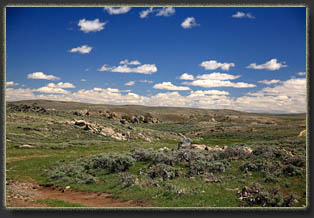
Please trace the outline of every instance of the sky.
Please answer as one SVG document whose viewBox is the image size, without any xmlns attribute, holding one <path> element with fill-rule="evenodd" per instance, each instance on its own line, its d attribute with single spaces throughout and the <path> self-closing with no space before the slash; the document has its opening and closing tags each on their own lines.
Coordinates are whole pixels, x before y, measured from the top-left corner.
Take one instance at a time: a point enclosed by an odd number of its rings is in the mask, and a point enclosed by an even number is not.
<svg viewBox="0 0 314 218">
<path fill-rule="evenodd" d="M 306 111 L 306 7 L 118 7 L 7 7 L 6 12 L 6 101 L 37 99 L 45 99 L 103 104 L 190 107 L 212 109 L 230 109 L 251 112 L 290 113 L 302 113 Z"/>
</svg>

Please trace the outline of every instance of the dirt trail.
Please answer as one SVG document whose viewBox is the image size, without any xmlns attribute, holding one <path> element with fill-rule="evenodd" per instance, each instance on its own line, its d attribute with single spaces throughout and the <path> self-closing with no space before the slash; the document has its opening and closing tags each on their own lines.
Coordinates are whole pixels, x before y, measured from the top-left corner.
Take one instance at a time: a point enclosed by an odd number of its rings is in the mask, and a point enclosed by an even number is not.
<svg viewBox="0 0 314 218">
<path fill-rule="evenodd" d="M 113 199 L 110 194 L 104 193 L 99 194 L 72 190 L 71 188 L 65 190 L 61 188 L 51 187 L 46 187 L 40 186 L 36 184 L 30 183 L 23 183 L 10 180 L 11 181 L 7 181 L 6 188 L 6 207 L 10 208 L 13 207 L 49 207 L 49 205 L 41 204 L 37 203 L 37 200 L 44 199 L 56 199 L 61 200 L 72 203 L 77 203 L 89 207 L 144 207 L 149 205 L 142 203 L 135 203 L 131 201 L 122 201 L 118 199 Z"/>
<path fill-rule="evenodd" d="M 6 163 L 15 162 L 13 161 L 27 160 L 33 158 L 37 158 L 41 157 L 40 158 L 44 157 L 48 157 L 51 155 L 33 155 L 31 156 L 14 157 L 7 157 L 6 159 Z"/>
</svg>

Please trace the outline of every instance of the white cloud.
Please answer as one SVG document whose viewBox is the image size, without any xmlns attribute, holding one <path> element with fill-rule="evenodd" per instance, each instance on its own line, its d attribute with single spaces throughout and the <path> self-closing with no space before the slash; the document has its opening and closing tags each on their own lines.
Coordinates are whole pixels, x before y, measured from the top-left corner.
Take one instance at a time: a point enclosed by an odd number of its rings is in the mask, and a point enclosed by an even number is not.
<svg viewBox="0 0 314 218">
<path fill-rule="evenodd" d="M 172 7 L 163 7 L 162 9 L 158 10 L 158 14 L 157 12 L 156 16 L 167 16 L 165 17 L 173 15 L 175 13 L 175 9 Z"/>
<path fill-rule="evenodd" d="M 184 73 L 179 77 L 179 79 L 184 80 L 194 80 L 194 76 L 190 74 Z"/>
<path fill-rule="evenodd" d="M 286 81 L 282 81 L 279 85 L 275 85 L 274 87 L 267 87 L 257 92 L 253 93 L 249 93 L 245 96 L 237 98 L 235 102 L 238 106 L 243 108 L 247 111 L 272 111 L 286 113 L 300 113 L 306 111 L 306 78 L 292 78 Z"/>
<path fill-rule="evenodd" d="M 99 69 L 97 70 L 100 71 L 111 71 L 112 68 L 108 67 L 107 68 L 107 64 L 105 64 Z"/>
<path fill-rule="evenodd" d="M 254 19 L 256 17 L 254 16 L 250 13 L 248 13 L 247 12 L 246 17 L 250 19 Z"/>
<path fill-rule="evenodd" d="M 72 84 L 70 83 L 66 83 L 60 82 L 56 84 L 52 83 L 49 83 L 47 86 L 51 88 L 74 88 L 76 87 Z"/>
<path fill-rule="evenodd" d="M 120 61 L 120 64 L 125 65 L 140 65 L 141 63 L 137 60 L 132 61 L 128 61 L 128 59 L 127 59 Z"/>
<path fill-rule="evenodd" d="M 74 48 L 73 47 L 70 51 L 69 49 L 69 52 L 74 53 L 74 52 L 78 52 L 82 54 L 87 54 L 91 52 L 92 49 L 93 48 L 87 45 L 82 45 L 82 46 Z"/>
<path fill-rule="evenodd" d="M 189 87 L 177 86 L 174 85 L 170 82 L 161 82 L 163 83 L 156 84 L 152 87 L 155 89 L 159 89 L 172 90 L 182 90 L 180 91 L 186 90 L 190 90 L 190 88 Z"/>
<path fill-rule="evenodd" d="M 198 90 L 196 91 L 191 91 L 190 96 L 191 97 L 197 97 L 209 95 L 229 95 L 229 92 L 225 91 L 213 90 L 209 90 L 201 91 L 203 90 Z"/>
<path fill-rule="evenodd" d="M 99 104 L 114 104 L 119 105 L 132 104 L 154 106 L 192 107 L 196 108 L 219 109 L 229 109 L 245 111 L 258 112 L 296 113 L 306 112 L 306 78 L 292 78 L 286 81 L 283 81 L 279 84 L 275 84 L 274 87 L 268 87 L 256 92 L 250 92 L 243 96 L 239 97 L 230 97 L 228 92 L 216 90 L 192 91 L 187 96 L 183 96 L 176 92 L 158 93 L 150 97 L 146 97 L 133 93 L 128 90 L 122 90 L 111 88 L 104 89 L 100 88 L 96 88 L 89 90 L 81 90 L 74 92 L 66 92 L 66 89 L 56 94 L 49 94 L 50 90 L 45 89 L 46 94 L 34 94 L 39 90 L 29 89 L 22 89 L 6 88 L 6 100 L 11 101 L 31 99 L 41 99 L 71 101 Z"/>
<path fill-rule="evenodd" d="M 141 80 L 138 82 L 145 83 L 153 83 L 153 81 L 151 80 Z"/>
<path fill-rule="evenodd" d="M 29 79 L 37 79 L 52 80 L 60 80 L 60 78 L 53 75 L 47 75 L 42 72 L 35 72 L 31 74 L 26 75 L 28 76 L 26 77 Z"/>
<path fill-rule="evenodd" d="M 196 77 L 197 79 L 208 80 L 233 80 L 238 78 L 241 76 L 237 75 L 226 74 L 224 73 L 215 72 L 210 74 L 205 74 L 199 75 Z"/>
<path fill-rule="evenodd" d="M 132 73 L 147 74 L 151 74 L 157 72 L 157 68 L 155 64 L 145 64 L 135 67 L 132 68 L 125 64 L 123 65 L 111 67 L 109 67 L 105 64 L 97 71 L 107 71 L 123 73 Z M 136 65 L 137 64 L 141 62 L 136 61 Z M 126 61 L 121 61 L 124 62 Z"/>
<path fill-rule="evenodd" d="M 232 15 L 233 18 L 245 18 L 254 19 L 255 17 L 250 13 L 246 13 L 238 11 L 236 14 Z"/>
<path fill-rule="evenodd" d="M 298 74 L 299 76 L 303 76 L 306 75 L 306 72 L 299 72 Z"/>
<path fill-rule="evenodd" d="M 268 85 L 279 83 L 282 81 L 279 80 L 262 80 L 257 82 Z"/>
<path fill-rule="evenodd" d="M 277 59 L 271 59 L 271 60 L 265 63 L 260 65 L 256 65 L 256 63 L 252 63 L 248 66 L 246 68 L 252 69 L 256 69 L 260 70 L 263 69 L 272 71 L 277 70 L 281 69 L 280 68 L 286 67 L 288 66 L 283 64 L 285 63 L 279 63 L 278 64 Z"/>
<path fill-rule="evenodd" d="M 235 83 L 228 80 L 218 80 L 206 79 L 204 80 L 195 80 L 191 82 L 183 82 L 182 84 L 194 86 L 205 87 L 203 88 L 220 87 L 225 87 L 242 88 L 249 88 L 256 87 L 256 85 L 254 84 L 250 84 L 242 82 L 237 82 Z"/>
<path fill-rule="evenodd" d="M 187 17 L 181 24 L 181 25 L 184 29 L 188 29 L 196 26 L 198 26 L 201 24 L 197 24 L 194 17 Z"/>
<path fill-rule="evenodd" d="M 33 89 L 25 89 L 21 88 L 17 89 L 11 88 L 6 88 L 6 92 L 5 93 L 7 102 L 8 101 L 14 101 L 25 100 L 36 99 L 37 97 L 37 96 L 33 94 Z"/>
<path fill-rule="evenodd" d="M 135 85 L 135 81 L 130 81 L 124 84 L 126 86 L 131 86 Z"/>
<path fill-rule="evenodd" d="M 108 12 L 111 15 L 124 14 L 130 11 L 132 9 L 129 7 L 104 7 L 104 10 Z"/>
<path fill-rule="evenodd" d="M 7 83 L 6 81 L 6 86 L 16 86 L 20 84 L 18 83 L 16 83 L 12 81 L 8 81 Z"/>
<path fill-rule="evenodd" d="M 153 13 L 153 7 L 150 7 L 149 9 L 141 11 L 139 14 L 140 15 L 140 19 L 141 17 L 142 19 L 147 17 L 150 13 Z"/>
<path fill-rule="evenodd" d="M 99 22 L 99 19 L 91 20 L 82 19 L 80 20 L 79 21 L 78 26 L 80 26 L 80 30 L 84 32 L 85 33 L 101 31 L 107 23 L 108 22 Z"/>
<path fill-rule="evenodd" d="M 33 91 L 35 92 L 50 93 L 66 94 L 69 94 L 69 91 L 65 90 L 61 88 L 53 87 L 46 86 L 44 87 L 39 88 Z"/>
<path fill-rule="evenodd" d="M 210 60 L 208 61 L 204 61 L 199 65 L 202 67 L 206 70 L 215 70 L 219 68 L 222 68 L 220 69 L 228 71 L 231 68 L 229 67 L 233 67 L 236 65 L 233 63 L 220 63 L 215 60 Z"/>
<path fill-rule="evenodd" d="M 87 80 L 83 78 L 79 81 L 84 82 L 88 81 Z"/>
</svg>

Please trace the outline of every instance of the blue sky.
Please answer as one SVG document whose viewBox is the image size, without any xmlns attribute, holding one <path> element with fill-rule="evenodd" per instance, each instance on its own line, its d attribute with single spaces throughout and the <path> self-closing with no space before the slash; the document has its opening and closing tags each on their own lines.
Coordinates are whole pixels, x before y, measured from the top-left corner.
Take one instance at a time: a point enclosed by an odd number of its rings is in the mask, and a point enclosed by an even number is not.
<svg viewBox="0 0 314 218">
<path fill-rule="evenodd" d="M 135 104 L 159 106 L 173 106 L 222 109 L 233 109 L 243 111 L 293 113 L 306 111 L 306 9 L 302 7 L 158 7 L 151 8 L 145 7 L 128 8 L 76 7 L 9 7 L 6 11 L 6 77 L 7 83 L 6 100 L 42 99 L 61 100 L 111 104 Z"/>
</svg>

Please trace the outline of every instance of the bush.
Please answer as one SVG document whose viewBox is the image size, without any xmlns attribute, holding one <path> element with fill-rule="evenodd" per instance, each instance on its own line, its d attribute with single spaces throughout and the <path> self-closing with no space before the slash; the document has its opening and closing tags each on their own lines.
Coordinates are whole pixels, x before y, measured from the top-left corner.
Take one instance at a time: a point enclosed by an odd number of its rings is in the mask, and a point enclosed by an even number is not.
<svg viewBox="0 0 314 218">
<path fill-rule="evenodd" d="M 85 172 L 84 173 L 84 168 L 80 163 L 76 161 L 77 162 L 70 163 L 66 165 L 64 163 L 60 162 L 59 163 L 55 168 L 49 171 L 48 172 L 49 180 L 60 182 L 70 183 L 83 184 L 89 184 L 94 183 L 97 181 L 95 177 Z"/>
<path fill-rule="evenodd" d="M 129 152 L 130 156 L 131 156 L 137 161 L 148 161 L 152 160 L 152 152 L 155 151 L 151 148 L 149 149 L 134 149 Z"/>
<path fill-rule="evenodd" d="M 133 185 L 135 182 L 137 178 L 129 173 L 127 172 L 123 172 L 119 173 L 120 180 L 124 187 L 128 187 Z"/>
<path fill-rule="evenodd" d="M 281 190 L 277 187 L 273 187 L 268 190 L 264 189 L 261 185 L 257 183 L 254 183 L 249 187 L 244 186 L 240 192 L 238 192 L 239 199 L 243 201 L 243 205 L 246 206 L 253 206 L 258 205 L 264 207 L 291 207 L 296 202 L 294 196 L 295 195 L 289 195 L 288 197 L 284 198 L 282 194 L 279 191 Z"/>
<path fill-rule="evenodd" d="M 181 162 L 189 162 L 193 161 L 198 160 L 206 161 L 207 162 L 216 160 L 213 154 L 206 151 L 194 149 L 181 149 L 174 152 L 175 159 Z"/>
<path fill-rule="evenodd" d="M 277 179 L 275 175 L 268 173 L 265 175 L 264 182 L 267 183 L 278 183 L 279 181 L 278 177 Z"/>
<path fill-rule="evenodd" d="M 197 175 L 201 175 L 209 173 L 220 173 L 225 172 L 225 171 L 229 165 L 229 163 L 227 162 L 223 162 L 219 161 L 207 162 L 202 160 L 198 160 L 196 161 L 195 161 L 189 165 L 189 176 Z"/>
<path fill-rule="evenodd" d="M 162 164 L 153 165 L 153 166 L 149 168 L 147 173 L 149 176 L 149 177 L 153 179 L 158 178 L 162 178 L 163 180 L 164 181 L 169 179 L 173 179 L 179 175 L 177 169 L 171 166 L 164 164 L 160 163 Z"/>
<path fill-rule="evenodd" d="M 282 173 L 288 176 L 302 176 L 302 174 L 301 170 L 300 170 L 296 167 L 290 164 L 290 165 L 284 167 L 282 172 L 284 172 Z"/>
<path fill-rule="evenodd" d="M 133 165 L 135 161 L 132 157 L 127 154 L 116 154 L 110 155 L 106 153 L 98 155 L 96 155 L 86 160 L 90 163 L 86 166 L 92 169 L 106 169 L 110 173 L 125 171 L 129 169 L 129 167 Z"/>
<path fill-rule="evenodd" d="M 254 149 L 252 153 L 257 156 L 262 156 L 268 158 L 274 157 L 276 152 L 274 149 L 268 146 L 259 146 L 261 147 L 256 147 L 258 148 Z"/>
<path fill-rule="evenodd" d="M 219 159 L 234 158 L 240 159 L 244 159 L 248 158 L 251 154 L 244 150 L 243 146 L 237 145 L 235 146 L 229 147 L 222 151 L 217 152 Z"/>
</svg>

